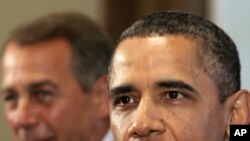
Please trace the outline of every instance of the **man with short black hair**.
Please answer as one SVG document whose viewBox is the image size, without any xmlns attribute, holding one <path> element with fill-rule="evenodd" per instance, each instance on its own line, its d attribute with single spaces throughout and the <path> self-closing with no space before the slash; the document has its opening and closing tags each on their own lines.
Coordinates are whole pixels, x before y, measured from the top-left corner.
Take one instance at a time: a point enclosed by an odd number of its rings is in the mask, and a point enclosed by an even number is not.
<svg viewBox="0 0 250 141">
<path fill-rule="evenodd" d="M 248 101 L 249 95 L 247 90 L 241 89 L 240 80 L 240 63 L 238 53 L 235 45 L 227 34 L 214 24 L 207 20 L 198 16 L 183 12 L 177 11 L 162 11 L 144 16 L 123 32 L 121 36 L 111 62 L 109 74 L 110 103 L 111 115 L 111 127 L 116 141 L 124 141 L 143 140 L 152 141 L 222 141 L 229 140 L 229 124 L 248 124 L 250 117 Z"/>
</svg>

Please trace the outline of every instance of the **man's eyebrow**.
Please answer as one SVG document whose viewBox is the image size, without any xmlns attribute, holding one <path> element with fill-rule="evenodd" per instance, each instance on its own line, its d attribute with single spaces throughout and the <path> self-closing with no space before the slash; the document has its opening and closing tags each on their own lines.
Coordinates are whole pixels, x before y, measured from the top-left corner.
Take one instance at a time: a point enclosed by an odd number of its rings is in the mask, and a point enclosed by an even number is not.
<svg viewBox="0 0 250 141">
<path fill-rule="evenodd" d="M 110 93 L 109 95 L 112 96 L 120 95 L 121 94 L 130 92 L 134 90 L 134 87 L 130 85 L 122 85 L 120 86 L 116 86 L 118 87 L 111 88 Z"/>
<path fill-rule="evenodd" d="M 11 93 L 16 93 L 16 91 L 14 89 L 10 88 L 1 88 L 0 91 L 0 96 L 1 94 L 0 98 L 2 96 L 4 96 L 4 94 Z"/>
<path fill-rule="evenodd" d="M 29 87 L 30 88 L 38 88 L 44 86 L 49 86 L 55 89 L 58 89 L 58 86 L 56 84 L 49 80 L 41 80 L 43 81 L 32 82 Z"/>
<path fill-rule="evenodd" d="M 159 87 L 172 88 L 181 89 L 185 89 L 189 91 L 196 92 L 197 92 L 192 86 L 182 81 L 174 80 L 168 80 L 164 81 L 160 81 L 156 82 L 156 86 Z"/>
<path fill-rule="evenodd" d="M 49 80 L 41 80 L 43 81 L 32 82 L 28 87 L 28 89 L 35 89 L 40 87 L 49 86 L 53 88 L 54 89 L 58 89 L 58 86 L 51 81 Z M 5 93 L 14 92 L 16 93 L 16 90 L 15 89 L 11 87 L 7 87 L 5 88 L 1 87 L 0 89 L 0 93 L 1 95 Z"/>
</svg>

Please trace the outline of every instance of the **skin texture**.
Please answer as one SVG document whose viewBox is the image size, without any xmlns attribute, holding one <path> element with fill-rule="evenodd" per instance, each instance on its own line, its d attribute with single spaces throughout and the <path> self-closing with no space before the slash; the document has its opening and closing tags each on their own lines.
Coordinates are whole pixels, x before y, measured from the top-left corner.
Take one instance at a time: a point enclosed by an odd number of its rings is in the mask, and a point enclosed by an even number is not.
<svg viewBox="0 0 250 141">
<path fill-rule="evenodd" d="M 218 90 L 214 83 L 207 74 L 203 72 L 199 63 L 196 58 L 198 46 L 196 45 L 194 40 L 180 36 L 169 36 L 143 37 L 135 37 L 126 39 L 119 44 L 114 55 L 110 77 L 109 87 L 110 93 L 111 127 L 116 141 L 196 141 L 221 141 L 228 140 L 228 128 L 230 122 L 239 123 L 247 122 L 246 110 L 242 110 L 238 107 L 246 107 L 245 97 L 246 91 L 239 92 L 228 98 L 225 103 L 219 103 Z"/>
<path fill-rule="evenodd" d="M 70 45 L 66 40 L 58 38 L 29 45 L 27 45 L 23 48 L 14 42 L 8 44 L 3 57 L 3 62 L 2 66 L 3 70 L 2 89 L 2 95 L 4 99 L 7 118 L 13 132 L 15 138 L 19 141 L 81 141 L 85 140 L 92 141 L 100 140 L 109 126 L 103 125 L 101 121 L 108 117 L 108 104 L 104 104 L 102 101 L 108 103 L 107 98 L 103 97 L 108 94 L 105 88 L 105 79 L 101 78 L 95 83 L 91 91 L 87 92 L 82 89 L 72 72 L 70 63 L 71 61 L 71 52 Z"/>
</svg>

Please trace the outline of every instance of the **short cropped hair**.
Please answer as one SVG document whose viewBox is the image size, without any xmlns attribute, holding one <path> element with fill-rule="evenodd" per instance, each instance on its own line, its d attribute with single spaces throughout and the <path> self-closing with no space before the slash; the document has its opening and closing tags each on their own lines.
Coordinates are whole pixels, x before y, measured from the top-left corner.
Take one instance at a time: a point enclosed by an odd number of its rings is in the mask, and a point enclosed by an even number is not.
<svg viewBox="0 0 250 141">
<path fill-rule="evenodd" d="M 53 13 L 37 19 L 27 24 L 20 26 L 11 32 L 7 40 L 2 51 L 2 55 L 6 47 L 9 42 L 14 42 L 20 44 L 21 46 L 40 42 L 50 40 L 57 38 L 62 38 L 69 42 L 71 46 L 72 52 L 72 59 L 71 64 L 73 72 L 75 76 L 82 88 L 87 91 L 90 90 L 95 81 L 102 75 L 106 75 L 107 73 L 109 61 L 111 57 L 113 45 L 105 33 L 96 25 L 89 19 L 85 16 L 79 13 L 75 12 L 60 12 L 56 13 Z"/>
<path fill-rule="evenodd" d="M 196 15 L 191 14 L 186 12 L 174 11 L 162 11 L 160 12 L 154 13 L 144 16 L 123 32 L 118 42 L 118 44 L 122 41 L 128 38 L 139 37 L 163 36 L 168 35 L 178 35 L 187 37 L 193 39 L 197 42 L 198 47 L 197 56 L 202 69 L 213 81 L 216 85 L 220 93 L 219 97 L 221 102 L 225 102 L 225 99 L 240 89 L 241 85 L 240 76 L 240 64 L 238 52 L 234 43 L 230 37 L 220 28 L 213 23 L 206 19 Z"/>
</svg>

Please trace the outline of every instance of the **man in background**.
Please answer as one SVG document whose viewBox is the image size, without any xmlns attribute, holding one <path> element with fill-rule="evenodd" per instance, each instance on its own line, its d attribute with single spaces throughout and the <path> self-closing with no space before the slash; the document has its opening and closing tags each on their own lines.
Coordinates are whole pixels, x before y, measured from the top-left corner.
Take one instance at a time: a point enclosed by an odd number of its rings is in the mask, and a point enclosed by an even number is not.
<svg viewBox="0 0 250 141">
<path fill-rule="evenodd" d="M 79 13 L 69 12 L 63 12 L 61 13 L 55 13 L 45 16 L 25 25 L 19 27 L 11 33 L 2 50 L 1 65 L 2 74 L 1 91 L 4 102 L 4 107 L 8 122 L 16 140 L 23 141 L 48 141 L 110 141 L 109 124 L 109 117 L 108 94 L 106 79 L 108 64 L 112 50 L 112 45 L 102 31 L 92 22 L 87 18 Z"/>
<path fill-rule="evenodd" d="M 235 45 L 228 35 L 214 24 L 203 18 L 187 13 L 175 11 L 171 12 L 162 11 L 157 13 L 150 14 L 140 19 L 125 31 L 121 36 L 111 62 L 109 77 L 111 126 L 115 141 L 222 141 L 229 140 L 230 135 L 229 130 L 230 124 L 248 124 L 250 119 L 249 110 L 249 94 L 247 90 L 241 89 L 240 80 L 240 63 L 238 53 Z"/>
</svg>

